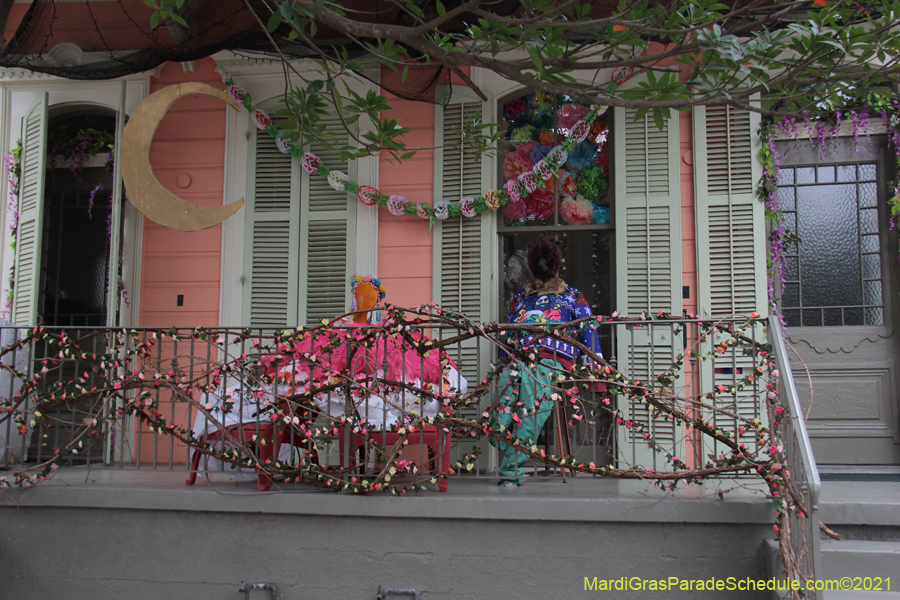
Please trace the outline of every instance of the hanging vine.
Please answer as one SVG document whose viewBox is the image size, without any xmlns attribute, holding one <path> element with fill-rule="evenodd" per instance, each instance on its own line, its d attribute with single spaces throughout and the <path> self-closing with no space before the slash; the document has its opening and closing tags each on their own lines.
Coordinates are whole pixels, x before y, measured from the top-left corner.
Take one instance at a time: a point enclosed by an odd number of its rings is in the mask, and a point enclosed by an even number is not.
<svg viewBox="0 0 900 600">
<path fill-rule="evenodd" d="M 877 94 L 868 94 L 862 99 L 848 98 L 846 103 L 840 107 L 828 107 L 816 117 L 804 113 L 803 125 L 809 141 L 824 154 L 830 144 L 835 149 L 839 141 L 838 133 L 846 117 L 850 118 L 853 149 L 859 153 L 860 137 L 869 136 L 870 112 L 879 115 L 885 126 L 888 145 L 893 151 L 896 165 L 895 175 L 888 184 L 887 200 L 890 211 L 890 225 L 892 229 L 900 225 L 900 101 Z M 776 289 L 783 286 L 785 250 L 789 244 L 802 242 L 797 233 L 787 228 L 783 213 L 783 208 L 778 197 L 778 183 L 781 157 L 775 145 L 776 137 L 789 137 L 799 140 L 801 129 L 794 117 L 786 117 L 779 122 L 768 120 L 762 122 L 759 133 L 761 142 L 759 156 L 763 172 L 757 188 L 757 196 L 764 203 L 766 220 L 770 223 L 769 246 L 767 260 L 767 291 L 770 313 L 780 314 Z"/>
</svg>

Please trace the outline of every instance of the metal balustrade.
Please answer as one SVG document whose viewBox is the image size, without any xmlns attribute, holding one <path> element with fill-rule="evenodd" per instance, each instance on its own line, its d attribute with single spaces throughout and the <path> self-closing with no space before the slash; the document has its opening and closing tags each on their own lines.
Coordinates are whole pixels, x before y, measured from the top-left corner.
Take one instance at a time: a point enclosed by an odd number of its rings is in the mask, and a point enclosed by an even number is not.
<svg viewBox="0 0 900 600">
<path fill-rule="evenodd" d="M 704 330 L 711 322 L 685 318 L 668 319 L 606 322 L 597 325 L 606 361 L 630 380 L 658 388 L 657 376 L 671 369 L 676 356 L 687 354 L 681 366 L 670 374 L 678 377 L 663 397 L 687 398 L 687 415 L 701 415 L 755 449 L 756 435 L 751 429 L 738 434 L 741 418 L 764 420 L 763 391 L 758 379 L 734 394 L 730 393 L 755 368 L 753 356 L 745 356 L 736 345 L 728 345 L 724 352 L 716 349 L 730 335 Z M 629 401 L 626 396 L 578 392 L 584 418 L 574 421 L 571 407 L 553 412 L 536 444 L 549 454 L 570 453 L 580 461 L 619 467 L 639 466 L 656 470 L 671 468 L 669 457 L 676 456 L 692 467 L 698 467 L 727 453 L 728 447 L 670 420 L 653 419 L 644 405 Z M 230 328 L 211 329 L 207 340 L 198 339 L 193 329 L 130 328 L 142 343 L 156 335 L 178 333 L 179 340 L 169 336 L 155 342 L 146 361 L 162 372 L 178 368 L 192 380 L 212 370 L 226 348 L 229 356 L 259 356 L 259 344 L 271 346 L 273 330 Z M 190 450 L 171 436 L 151 431 L 132 417 L 119 416 L 106 422 L 102 438 L 66 461 L 103 464 L 119 468 L 188 470 Z M 16 459 L 39 463 L 62 446 L 73 432 L 102 407 L 94 405 L 68 405 L 20 436 L 12 419 L 0 424 L 0 430 Z M 494 340 L 483 337 L 452 344 L 444 348 L 472 389 L 484 378 L 497 357 L 498 345 Z M 451 464 L 478 443 L 484 449 L 474 468 L 463 476 L 495 476 L 496 452 L 484 440 L 454 439 Z M 167 422 L 190 428 L 197 423 L 197 410 L 185 402 L 171 402 L 164 390 L 156 390 L 154 401 Z M 45 360 L 54 360 L 40 342 L 7 354 L 2 361 L 26 373 L 40 372 Z M 115 329 L 64 328 L 69 337 L 84 338 L 83 351 L 94 353 L 104 352 Z M 68 358 L 45 374 L 44 386 L 67 382 L 83 371 L 82 361 Z M 745 327 L 743 335 L 749 343 L 765 342 L 764 321 L 747 328 L 744 319 L 720 322 L 721 326 Z M 458 415 L 477 420 L 493 399 L 490 392 L 476 405 L 458 410 Z M 5 372 L 0 380 L 0 397 L 13 398 L 18 384 Z M 457 330 L 433 325 L 427 332 L 437 342 L 457 335 Z M 337 450 L 333 445 L 319 450 L 321 464 L 338 464 Z M 240 411 L 239 419 L 259 419 L 264 407 L 252 406 Z M 3 341 L 19 340 L 27 328 L 3 328 Z M 533 476 L 560 475 L 559 471 L 532 464 L 528 467 Z M 644 436 L 647 432 L 663 452 L 650 451 Z M 221 387 L 240 388 L 248 382 L 233 380 Z M 702 402 L 689 400 L 710 392 L 717 392 Z M 591 406 L 602 406 L 602 411 L 590 415 Z M 330 404 L 325 410 L 338 415 Z M 384 365 L 370 365 L 374 372 Z M 414 460 L 421 465 L 423 455 Z"/>
</svg>

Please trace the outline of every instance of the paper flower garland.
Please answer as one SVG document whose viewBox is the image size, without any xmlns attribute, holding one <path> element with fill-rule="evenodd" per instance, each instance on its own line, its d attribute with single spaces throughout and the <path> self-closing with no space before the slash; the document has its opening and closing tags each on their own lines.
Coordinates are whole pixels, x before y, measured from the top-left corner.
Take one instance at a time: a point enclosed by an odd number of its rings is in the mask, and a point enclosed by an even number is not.
<svg viewBox="0 0 900 600">
<path fill-rule="evenodd" d="M 407 200 L 405 197 L 397 195 L 391 195 L 387 202 L 387 208 L 390 213 L 396 216 L 402 216 L 405 211 L 405 207 Z"/>
<path fill-rule="evenodd" d="M 365 185 L 362 185 L 357 192 L 357 197 L 362 204 L 369 206 L 375 205 L 375 196 L 379 193 L 377 189 L 373 187 Z"/>
<path fill-rule="evenodd" d="M 537 115 L 540 128 L 521 120 L 509 130 L 510 141 L 518 146 L 515 159 L 504 165 L 504 173 L 507 180 L 500 190 L 489 190 L 481 196 L 463 198 L 460 202 L 437 201 L 432 209 L 424 201 L 416 204 L 400 196 L 388 196 L 369 186 L 360 185 L 349 178 L 346 174 L 323 165 L 321 159 L 283 137 L 269 115 L 263 109 L 254 109 L 250 95 L 246 90 L 224 75 L 227 93 L 249 111 L 256 126 L 272 135 L 280 152 L 293 156 L 309 174 L 325 177 L 334 190 L 355 193 L 359 201 L 369 206 L 376 205 L 385 207 L 394 215 L 413 214 L 430 220 L 463 217 L 472 218 L 487 210 L 496 210 L 504 206 L 504 218 L 520 218 L 529 210 L 552 215 L 553 195 L 549 190 L 557 177 L 563 176 L 558 171 L 566 162 L 569 152 L 575 150 L 577 139 L 595 135 L 594 122 L 607 108 L 602 106 L 588 107 L 572 104 L 562 105 L 556 133 L 552 129 L 552 110 L 546 99 L 538 102 L 533 112 L 531 99 L 518 99 L 505 104 L 505 117 L 511 121 Z M 570 126 L 561 127 L 570 121 Z M 530 207 L 526 207 L 526 198 Z"/>
<path fill-rule="evenodd" d="M 472 197 L 465 197 L 460 200 L 460 210 L 463 216 L 468 217 L 474 217 L 477 213 L 475 209 L 475 199 Z"/>
<path fill-rule="evenodd" d="M 321 164 L 321 160 L 316 156 L 312 154 L 307 152 L 302 157 L 300 160 L 302 166 L 309 174 L 313 175 L 317 173 L 318 169 Z"/>
<path fill-rule="evenodd" d="M 327 174 L 327 181 L 332 188 L 337 191 L 344 191 L 346 188 L 346 184 L 349 180 L 349 176 L 340 171 L 332 170 Z"/>
<path fill-rule="evenodd" d="M 281 153 L 286 154 L 290 154 L 293 143 L 291 140 L 277 136 L 275 140 L 276 145 Z"/>
<path fill-rule="evenodd" d="M 449 218 L 449 207 L 450 203 L 447 201 L 441 200 L 443 201 L 437 201 L 434 206 L 434 216 L 439 219 L 443 220 Z"/>
<path fill-rule="evenodd" d="M 257 127 L 261 130 L 265 130 L 272 125 L 272 120 L 266 112 L 260 109 L 257 109 L 253 111 L 252 117 Z"/>
</svg>

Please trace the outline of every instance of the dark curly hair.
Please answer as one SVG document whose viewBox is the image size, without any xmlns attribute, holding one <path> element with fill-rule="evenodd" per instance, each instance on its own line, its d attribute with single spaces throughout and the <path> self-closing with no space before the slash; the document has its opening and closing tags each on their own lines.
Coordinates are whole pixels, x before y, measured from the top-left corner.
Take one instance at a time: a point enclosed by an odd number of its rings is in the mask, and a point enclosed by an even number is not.
<svg viewBox="0 0 900 600">
<path fill-rule="evenodd" d="M 549 235 L 542 235 L 535 240 L 528 248 L 527 260 L 529 268 L 533 277 L 542 281 L 547 281 L 557 276 L 561 265 L 561 250 L 559 245 L 555 238 Z"/>
</svg>

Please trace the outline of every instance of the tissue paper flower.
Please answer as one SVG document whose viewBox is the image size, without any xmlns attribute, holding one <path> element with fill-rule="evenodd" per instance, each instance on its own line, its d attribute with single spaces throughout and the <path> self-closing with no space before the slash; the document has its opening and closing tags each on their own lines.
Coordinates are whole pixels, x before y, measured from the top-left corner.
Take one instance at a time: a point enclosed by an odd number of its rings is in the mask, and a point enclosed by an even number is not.
<svg viewBox="0 0 900 600">
<path fill-rule="evenodd" d="M 578 195 L 574 199 L 568 196 L 562 200 L 560 207 L 560 213 L 564 221 L 573 225 L 586 225 L 592 223 L 593 213 L 593 206 L 591 202 L 582 196 Z"/>
</svg>

